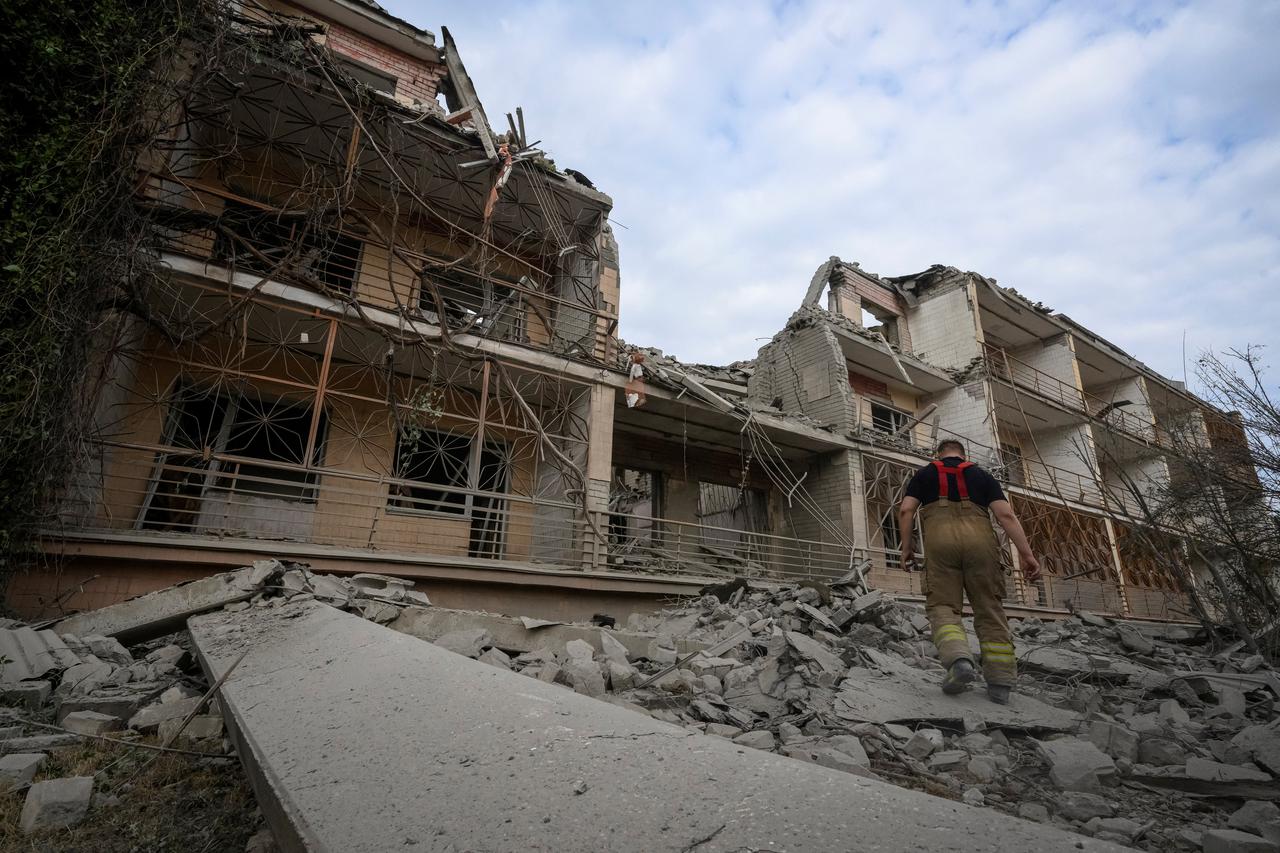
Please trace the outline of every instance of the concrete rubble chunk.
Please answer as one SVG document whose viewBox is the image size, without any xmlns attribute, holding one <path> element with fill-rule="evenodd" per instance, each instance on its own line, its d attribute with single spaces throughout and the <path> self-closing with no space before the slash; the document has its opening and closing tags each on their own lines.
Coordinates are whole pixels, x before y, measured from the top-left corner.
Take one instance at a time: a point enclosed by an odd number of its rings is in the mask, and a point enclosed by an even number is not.
<svg viewBox="0 0 1280 853">
<path fill-rule="evenodd" d="M 122 729 L 125 721 L 116 716 L 89 711 L 74 711 L 63 718 L 61 724 L 63 728 L 75 733 L 93 735 L 102 735 Z"/>
<path fill-rule="evenodd" d="M 113 687 L 103 687 L 88 696 L 76 696 L 59 700 L 57 707 L 58 720 L 75 711 L 90 711 L 113 716 L 126 720 L 132 717 L 140 708 L 156 699 L 164 688 L 164 683 L 142 682 Z"/>
<path fill-rule="evenodd" d="M 1095 720 L 1089 723 L 1088 737 L 1099 749 L 1114 758 L 1124 758 L 1134 762 L 1138 759 L 1139 745 L 1139 735 L 1120 724 L 1103 720 Z"/>
<path fill-rule="evenodd" d="M 88 646 L 93 655 L 101 660 L 121 666 L 128 666 L 135 662 L 128 651 L 119 641 L 112 637 L 90 635 L 80 638 Z"/>
<path fill-rule="evenodd" d="M 0 756 L 0 792 L 30 782 L 34 777 L 40 766 L 46 760 L 47 755 L 40 753 L 17 753 Z"/>
<path fill-rule="evenodd" d="M 1228 818 L 1228 827 L 1262 835 L 1262 828 L 1267 824 L 1280 819 L 1280 807 L 1273 802 L 1252 800 L 1246 802 Z"/>
<path fill-rule="evenodd" d="M 1155 649 L 1153 641 L 1132 626 L 1121 624 L 1117 629 L 1121 645 L 1128 650 L 1138 654 L 1149 655 L 1153 653 Z"/>
<path fill-rule="evenodd" d="M 71 667 L 65 671 L 55 693 L 60 696 L 82 695 L 91 693 L 106 682 L 115 671 L 115 667 L 111 664 L 104 662 L 86 662 Z"/>
<path fill-rule="evenodd" d="M 210 715 L 197 715 L 190 720 L 185 727 L 178 731 L 185 717 L 173 718 L 164 721 L 159 724 L 157 734 L 162 743 L 178 739 L 183 739 L 192 741 L 219 738 L 223 735 L 223 721 L 220 716 Z"/>
<path fill-rule="evenodd" d="M 1160 703 L 1157 714 L 1160 721 L 1168 725 L 1185 726 L 1190 722 L 1190 716 L 1177 699 L 1166 699 Z"/>
<path fill-rule="evenodd" d="M 576 639 L 566 643 L 564 649 L 566 657 L 569 661 L 593 661 L 595 656 L 595 650 L 593 646 L 584 640 Z"/>
<path fill-rule="evenodd" d="M 470 628 L 447 633 L 434 640 L 435 644 L 457 654 L 474 659 L 479 657 L 483 649 L 492 645 L 492 639 L 488 631 L 482 628 Z"/>
<path fill-rule="evenodd" d="M 705 730 L 706 734 L 720 737 L 732 740 L 743 733 L 741 729 L 735 726 L 721 723 L 708 723 Z"/>
<path fill-rule="evenodd" d="M 34 753 L 47 751 L 58 748 L 73 746 L 83 741 L 77 734 L 58 734 L 40 735 L 4 740 L 0 740 L 0 754 Z"/>
<path fill-rule="evenodd" d="M 1126 818 L 1107 818 L 1095 817 L 1086 823 L 1085 832 L 1096 837 L 1127 844 L 1133 840 L 1143 828 L 1141 824 Z"/>
<path fill-rule="evenodd" d="M 1235 765 L 1224 764 L 1193 756 L 1187 759 L 1185 767 L 1185 773 L 1188 778 L 1209 781 L 1242 782 L 1268 782 L 1272 780 L 1270 774 L 1256 769 Z"/>
<path fill-rule="evenodd" d="M 945 750 L 947 751 L 936 752 L 928 758 L 928 767 L 933 770 L 948 770 L 960 767 L 966 763 L 969 757 L 967 753 L 962 750 Z"/>
<path fill-rule="evenodd" d="M 38 830 L 72 827 L 82 821 L 89 809 L 94 785 L 93 777 L 67 777 L 34 783 L 28 791 L 19 821 L 20 827 L 26 834 Z"/>
<path fill-rule="evenodd" d="M 843 675 L 848 668 L 836 654 L 817 641 L 805 635 L 795 631 L 785 632 L 786 643 L 803 658 L 814 663 L 824 671 L 832 675 Z"/>
<path fill-rule="evenodd" d="M 905 752 L 915 758 L 922 760 L 943 746 L 944 738 L 942 732 L 936 729 L 922 729 L 915 732 L 903 747 Z"/>
<path fill-rule="evenodd" d="M 1174 740 L 1165 738 L 1152 738 L 1142 740 L 1139 746 L 1139 756 L 1138 760 L 1142 763 L 1158 767 L 1167 766 L 1183 765 L 1187 757 L 1187 750 Z"/>
<path fill-rule="evenodd" d="M 610 688 L 615 692 L 628 690 L 634 687 L 639 677 L 638 671 L 629 664 L 621 664 L 610 659 L 607 664 Z"/>
<path fill-rule="evenodd" d="M 1048 810 L 1045 806 L 1039 803 L 1029 802 L 1019 803 L 1018 810 L 1018 816 L 1023 819 L 1042 823 L 1047 822 L 1050 818 Z"/>
<path fill-rule="evenodd" d="M 210 682 L 224 672 L 246 647 L 252 650 L 221 690 L 220 703 L 240 737 L 236 743 L 274 833 L 284 849 L 303 849 L 301 838 L 323 838 L 330 849 L 358 852 L 403 848 L 406 837 L 420 837 L 422 813 L 433 814 L 429 847 L 476 848 L 476 814 L 502 814 L 512 820 L 484 822 L 484 845 L 493 849 L 618 850 L 774 848 L 779 826 L 787 826 L 786 847 L 797 850 L 849 849 L 851 837 L 867 848 L 990 852 L 995 837 L 1006 849 L 1111 851 L 1115 847 L 1055 829 L 877 782 L 848 755 L 825 744 L 787 744 L 786 750 L 810 753 L 802 762 L 692 732 L 662 720 L 478 663 L 312 601 L 240 613 L 217 612 L 191 620 L 191 633 Z M 343 750 L 317 750 L 315 731 L 321 725 L 342 730 Z M 625 826 L 625 835 L 601 842 L 600 828 Z M 348 808 L 334 808 L 334 786 L 345 786 Z M 422 774 L 421 756 L 432 756 L 432 774 Z M 572 792 L 575 779 L 588 783 L 584 795 Z M 843 764 L 840 774 L 815 763 Z M 817 696 L 800 679 L 795 689 Z M 382 708 L 379 726 L 366 724 Z"/>
<path fill-rule="evenodd" d="M 991 782 L 998 776 L 998 766 L 996 760 L 989 756 L 973 756 L 968 762 L 966 769 L 971 775 L 983 782 Z"/>
<path fill-rule="evenodd" d="M 560 666 L 557 680 L 570 687 L 576 692 L 587 696 L 596 697 L 605 694 L 605 681 L 600 665 L 592 660 L 580 658 L 572 658 Z"/>
<path fill-rule="evenodd" d="M 182 647 L 170 644 L 156 649 L 146 655 L 144 660 L 149 663 L 168 663 L 176 666 L 184 657 L 187 653 Z"/>
<path fill-rule="evenodd" d="M 39 709 L 49 697 L 52 691 L 52 684 L 46 680 L 34 680 L 0 686 L 0 701 L 19 705 L 28 711 L 34 711 Z"/>
<path fill-rule="evenodd" d="M 129 720 L 127 725 L 131 729 L 146 733 L 155 731 L 167 720 L 176 719 L 180 720 L 184 718 L 198 707 L 202 699 L 198 697 L 174 701 L 156 703 L 143 708 Z"/>
<path fill-rule="evenodd" d="M 72 634 L 79 637 L 93 635 L 113 637 L 125 643 L 132 643 L 159 637 L 181 628 L 190 616 L 214 610 L 236 601 L 247 600 L 257 593 L 259 584 L 253 581 L 254 569 L 247 568 L 216 575 L 174 586 L 89 612 L 71 616 L 58 622 L 53 628 L 60 635 Z"/>
<path fill-rule="evenodd" d="M 601 651 L 605 659 L 624 665 L 630 665 L 630 658 L 626 647 L 608 631 L 601 629 L 600 634 Z"/>
<path fill-rule="evenodd" d="M 1259 836 L 1233 829 L 1213 829 L 1203 833 L 1201 840 L 1203 853 L 1280 853 L 1280 845 Z"/>
<path fill-rule="evenodd" d="M 1049 775 L 1052 782 L 1063 790 L 1094 792 L 1100 790 L 1102 782 L 1114 776 L 1116 772 L 1115 761 L 1100 750 L 1091 742 L 1074 738 L 1062 738 L 1048 741 L 1036 741 L 1036 747 L 1049 766 Z"/>
<path fill-rule="evenodd" d="M 1056 801 L 1059 813 L 1064 817 L 1072 821 L 1086 822 L 1094 818 L 1104 818 L 1114 816 L 1115 808 L 1111 801 L 1102 796 L 1085 792 L 1073 791 L 1065 791 Z"/>
<path fill-rule="evenodd" d="M 496 648 L 490 648 L 479 656 L 478 660 L 484 663 L 503 669 L 512 669 L 510 657 L 500 650 Z"/>
<path fill-rule="evenodd" d="M 837 751 L 849 757 L 857 765 L 863 767 L 870 767 L 870 759 L 860 739 L 854 735 L 835 735 L 821 740 L 820 745 Z"/>
<path fill-rule="evenodd" d="M 772 750 L 775 746 L 775 739 L 773 734 L 767 730 L 758 730 L 740 734 L 732 739 L 735 744 L 761 750 Z"/>
<path fill-rule="evenodd" d="M 1246 752 L 1256 763 L 1270 771 L 1274 775 L 1280 776 L 1280 723 L 1273 722 L 1267 725 L 1254 725 L 1243 729 L 1232 738 L 1232 744 Z"/>
</svg>

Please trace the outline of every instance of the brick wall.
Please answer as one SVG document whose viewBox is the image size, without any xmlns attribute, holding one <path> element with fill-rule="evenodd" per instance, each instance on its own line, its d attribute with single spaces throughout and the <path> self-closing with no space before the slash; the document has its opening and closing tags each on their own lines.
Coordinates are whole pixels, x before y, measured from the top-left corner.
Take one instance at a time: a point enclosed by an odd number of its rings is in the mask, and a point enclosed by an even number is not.
<svg viewBox="0 0 1280 853">
<path fill-rule="evenodd" d="M 984 465 L 993 465 L 997 461 L 988 457 L 989 452 L 985 448 L 996 446 L 994 427 L 990 419 L 985 380 L 978 379 L 957 387 L 929 396 L 923 403 L 937 403 L 938 411 L 928 419 L 931 424 L 936 416 L 939 428 L 938 439 L 958 436 L 967 444 L 971 460 Z"/>
<path fill-rule="evenodd" d="M 834 428 L 846 430 L 853 426 L 853 397 L 844 356 L 833 332 L 824 323 L 803 328 L 788 330 L 759 351 L 755 372 L 748 383 L 749 397 L 767 404 L 780 398 L 782 411 L 805 415 Z"/>
<path fill-rule="evenodd" d="M 873 396 L 887 400 L 891 399 L 889 387 L 883 382 L 862 375 L 851 370 L 849 374 L 849 385 L 857 392 L 865 396 Z"/>
<path fill-rule="evenodd" d="M 1075 355 L 1069 335 L 1063 334 L 1046 341 L 1035 343 L 1029 346 L 1009 351 L 1009 355 L 1034 368 L 1072 387 L 1079 387 L 1075 364 Z"/>
<path fill-rule="evenodd" d="M 969 301 L 967 287 L 955 287 L 927 298 L 907 312 L 906 319 L 909 325 L 912 350 L 916 356 L 937 367 L 959 369 L 968 366 L 981 352 L 977 337 L 976 319 Z"/>
<path fill-rule="evenodd" d="M 820 509 L 827 520 L 840 528 L 849 538 L 858 543 L 866 542 L 864 524 L 860 523 L 863 513 L 861 505 L 854 507 L 857 468 L 852 451 L 838 451 L 833 453 L 815 456 L 811 461 L 802 486 Z M 827 531 L 817 517 L 796 504 L 785 514 L 788 520 L 785 532 L 798 538 L 826 542 L 837 542 L 833 534 Z"/>
<path fill-rule="evenodd" d="M 395 95 L 407 103 L 418 101 L 425 103 L 435 101 L 440 81 L 447 75 L 444 65 L 427 62 L 392 49 L 363 35 L 335 24 L 329 24 L 327 45 L 337 53 L 374 68 L 395 76 L 397 80 Z"/>
</svg>

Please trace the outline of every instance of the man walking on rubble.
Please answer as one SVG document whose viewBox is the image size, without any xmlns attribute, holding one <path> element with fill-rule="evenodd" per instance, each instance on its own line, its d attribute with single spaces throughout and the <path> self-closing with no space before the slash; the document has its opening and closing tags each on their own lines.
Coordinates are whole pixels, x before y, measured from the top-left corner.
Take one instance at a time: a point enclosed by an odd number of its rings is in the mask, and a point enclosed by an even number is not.
<svg viewBox="0 0 1280 853">
<path fill-rule="evenodd" d="M 989 698 L 996 703 L 1007 704 L 1016 676 L 1014 645 L 1002 604 L 1006 586 L 1000 559 L 1000 545 L 988 513 L 992 513 L 1018 551 L 1024 578 L 1033 583 L 1040 575 L 1040 566 L 1029 545 L 1023 529 L 997 481 L 989 473 L 965 459 L 965 447 L 957 440 L 945 440 L 938 445 L 936 459 L 918 471 L 909 483 L 899 508 L 899 521 L 902 567 L 910 572 L 914 565 L 914 518 L 918 509 L 921 513 L 922 533 L 926 548 L 923 584 L 932 636 L 946 673 L 941 687 L 947 695 L 965 691 L 976 676 L 974 664 L 962 621 L 963 600 L 966 593 L 972 608 Z"/>
</svg>

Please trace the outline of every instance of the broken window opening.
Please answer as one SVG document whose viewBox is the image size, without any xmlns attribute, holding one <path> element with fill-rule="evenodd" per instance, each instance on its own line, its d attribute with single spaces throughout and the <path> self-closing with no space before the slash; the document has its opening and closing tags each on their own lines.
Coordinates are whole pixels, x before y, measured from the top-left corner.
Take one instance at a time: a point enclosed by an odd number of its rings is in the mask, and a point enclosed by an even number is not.
<svg viewBox="0 0 1280 853">
<path fill-rule="evenodd" d="M 910 414 L 879 403 L 871 402 L 870 409 L 873 430 L 888 435 L 899 433 L 907 427 L 912 418 Z"/>
<path fill-rule="evenodd" d="M 444 303 L 447 319 L 451 327 L 469 326 L 478 334 L 500 337 L 509 340 L 525 341 L 524 313 L 520 308 L 520 292 L 516 287 L 520 282 L 495 274 L 481 275 L 458 266 L 424 270 L 418 297 L 419 310 L 438 320 L 438 307 L 432 287 L 428 286 L 426 278 L 434 285 Z"/>
<path fill-rule="evenodd" d="M 310 467 L 319 464 L 327 423 L 323 410 L 318 419 L 314 454 L 309 463 L 304 460 L 314 412 L 310 404 L 244 393 L 220 394 L 181 379 L 170 396 L 163 444 L 192 452 L 163 452 L 157 455 L 155 471 L 136 526 L 145 529 L 193 532 L 201 526 L 200 516 L 214 493 L 224 501 L 234 494 L 314 505 L 317 499 L 316 473 L 269 463 Z M 257 464 L 219 457 L 236 457 L 260 460 L 265 464 Z"/>
<path fill-rule="evenodd" d="M 887 342 L 895 346 L 899 344 L 898 325 L 898 315 L 873 305 L 862 303 L 860 324 L 869 331 L 878 331 L 884 336 Z"/>
<path fill-rule="evenodd" d="M 700 524 L 748 533 L 768 533 L 767 496 L 763 490 L 739 486 L 700 482 L 697 514 Z"/>
<path fill-rule="evenodd" d="M 397 440 L 395 456 L 395 474 L 398 479 L 413 481 L 413 484 L 391 484 L 389 506 L 404 511 L 466 515 L 468 500 L 464 491 L 469 484 L 473 437 L 429 430 L 415 430 L 412 436 L 401 433 Z"/>
<path fill-rule="evenodd" d="M 352 293 L 364 244 L 358 237 L 343 231 L 318 228 L 301 221 L 292 221 L 277 214 L 228 198 L 218 223 L 233 234 L 218 231 L 215 237 L 212 259 L 219 263 L 232 264 L 248 271 L 266 275 L 281 271 L 315 279 L 337 292 L 348 295 Z M 258 254 L 250 251 L 243 243 L 251 243 Z"/>
<path fill-rule="evenodd" d="M 652 547 L 658 534 L 655 519 L 661 516 L 661 475 L 656 472 L 615 466 L 609 504 L 609 533 L 611 557 L 619 562 L 625 561 L 628 555 Z"/>
<path fill-rule="evenodd" d="M 1025 472 L 1023 459 L 1020 447 L 1018 445 L 1001 442 L 1000 449 L 1006 482 L 1012 485 L 1021 486 L 1025 484 Z"/>
<path fill-rule="evenodd" d="M 397 80 L 396 76 L 387 72 L 362 63 L 348 57 L 337 60 L 342 69 L 358 82 L 376 91 L 389 95 L 394 96 L 396 90 Z"/>
</svg>

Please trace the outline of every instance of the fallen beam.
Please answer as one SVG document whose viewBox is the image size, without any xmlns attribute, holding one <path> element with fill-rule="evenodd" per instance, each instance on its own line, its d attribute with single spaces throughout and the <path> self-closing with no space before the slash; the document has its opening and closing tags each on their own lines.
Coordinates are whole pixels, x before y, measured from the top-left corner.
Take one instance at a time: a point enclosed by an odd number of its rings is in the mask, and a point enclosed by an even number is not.
<svg viewBox="0 0 1280 853">
<path fill-rule="evenodd" d="M 80 637 L 97 635 L 114 637 L 126 644 L 144 641 L 180 629 L 189 617 L 252 597 L 257 591 L 262 571 L 251 568 L 246 568 L 184 583 L 96 610 L 67 617 L 54 625 L 53 630 L 60 635 L 71 634 Z"/>
<path fill-rule="evenodd" d="M 273 832 L 284 851 L 489 850 L 625 851 L 834 850 L 996 851 L 1071 850 L 1120 851 L 1114 845 L 687 731 L 629 710 L 470 659 L 311 601 L 196 617 L 189 623 L 198 655 L 210 680 L 221 677 L 246 647 L 251 650 L 220 692 L 224 718 Z"/>
</svg>

